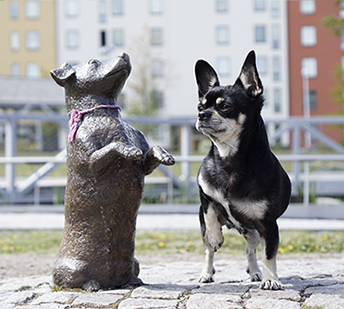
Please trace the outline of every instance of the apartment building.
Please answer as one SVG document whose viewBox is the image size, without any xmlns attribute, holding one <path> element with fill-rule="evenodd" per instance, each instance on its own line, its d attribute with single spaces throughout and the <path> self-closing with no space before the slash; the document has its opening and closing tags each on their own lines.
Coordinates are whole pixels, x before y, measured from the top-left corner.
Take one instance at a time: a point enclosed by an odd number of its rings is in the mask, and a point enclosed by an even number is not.
<svg viewBox="0 0 344 309">
<path fill-rule="evenodd" d="M 307 110 L 307 105 L 305 108 L 303 99 L 305 82 L 309 84 L 309 99 L 310 115 L 331 115 L 339 113 L 342 107 L 335 101 L 332 90 L 338 83 L 334 75 L 335 68 L 343 62 L 344 50 L 343 41 L 339 38 L 335 37 L 330 29 L 326 28 L 322 23 L 322 18 L 328 15 L 332 15 L 339 16 L 339 7 L 335 5 L 335 1 L 313 0 L 302 0 L 298 1 L 288 1 L 288 12 L 289 52 L 290 103 L 290 114 L 293 116 L 302 116 Z"/>
<path fill-rule="evenodd" d="M 222 84 L 231 84 L 235 82 L 247 53 L 252 49 L 256 50 L 259 70 L 265 89 L 266 103 L 263 113 L 265 117 L 286 118 L 289 114 L 289 95 L 287 19 L 287 0 L 282 0 L 157 0 L 56 0 L 57 46 L 57 62 L 58 66 L 65 62 L 72 64 L 82 63 L 91 58 L 97 58 L 103 61 L 114 57 L 124 50 L 130 54 L 133 67 L 132 73 L 124 90 L 124 107 L 133 100 L 133 84 L 138 83 L 148 71 L 150 83 L 155 85 L 158 98 L 159 115 L 169 117 L 196 116 L 197 90 L 194 77 L 194 63 L 201 58 L 207 60 L 217 69 Z"/>
<path fill-rule="evenodd" d="M 56 66 L 55 23 L 55 0 L 49 0 L 41 1 L 37 0 L 8 0 L 4 1 L 0 1 L 0 42 L 0 75 L 11 76 L 25 76 L 31 78 L 45 76 L 49 76 L 49 71 Z"/>
</svg>

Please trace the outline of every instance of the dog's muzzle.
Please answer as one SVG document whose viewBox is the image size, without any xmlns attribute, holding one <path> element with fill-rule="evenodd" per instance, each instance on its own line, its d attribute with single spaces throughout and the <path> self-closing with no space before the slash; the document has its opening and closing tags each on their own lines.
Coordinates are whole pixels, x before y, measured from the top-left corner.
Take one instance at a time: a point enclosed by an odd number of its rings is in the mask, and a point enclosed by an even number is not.
<svg viewBox="0 0 344 309">
<path fill-rule="evenodd" d="M 204 121 L 202 120 L 210 119 L 211 115 L 211 112 L 207 111 L 201 111 L 203 112 L 199 112 L 198 116 L 199 120 Z"/>
</svg>

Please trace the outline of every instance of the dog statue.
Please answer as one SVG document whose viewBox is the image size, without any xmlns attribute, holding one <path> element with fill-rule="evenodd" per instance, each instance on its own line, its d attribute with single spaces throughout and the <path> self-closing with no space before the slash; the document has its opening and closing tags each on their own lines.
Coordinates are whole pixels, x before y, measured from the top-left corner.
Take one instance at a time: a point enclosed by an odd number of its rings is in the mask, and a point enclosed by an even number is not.
<svg viewBox="0 0 344 309">
<path fill-rule="evenodd" d="M 104 63 L 97 60 L 90 60 L 86 64 L 74 66 L 66 64 L 50 72 L 57 84 L 65 88 L 66 104 L 70 117 L 70 129 L 67 148 L 67 162 L 68 174 L 65 198 L 65 227 L 56 265 L 53 274 L 54 283 L 65 288 L 82 288 L 86 290 L 95 290 L 121 286 L 127 284 L 139 284 L 143 282 L 138 278 L 139 266 L 134 256 L 134 242 L 137 216 L 143 193 L 144 176 L 149 174 L 161 164 L 174 165 L 174 158 L 159 146 L 150 148 L 143 134 L 122 120 L 120 114 L 120 107 L 116 105 L 116 101 L 131 71 L 129 56 L 123 52 L 117 59 Z"/>
<path fill-rule="evenodd" d="M 199 282 L 212 282 L 215 271 L 213 264 L 214 252 L 220 248 L 224 240 L 222 233 L 222 227 L 235 228 L 244 236 L 247 242 L 246 249 L 248 264 L 248 272 L 252 281 L 262 281 L 261 288 L 274 290 L 282 287 L 277 275 L 276 258 L 279 245 L 279 231 L 276 221 L 285 211 L 290 201 L 291 186 L 289 178 L 277 159 L 270 150 L 264 123 L 260 114 L 263 104 L 263 87 L 257 71 L 255 53 L 251 51 L 244 62 L 240 75 L 233 86 L 221 86 L 216 72 L 206 61 L 200 60 L 196 63 L 195 72 L 199 95 L 198 116 L 196 128 L 211 139 L 212 146 L 208 154 L 203 161 L 197 177 L 201 199 L 200 218 L 202 237 L 205 247 L 205 261 Z M 259 268 L 256 257 L 256 249 L 260 242 L 262 249 L 262 256 L 263 274 Z"/>
</svg>

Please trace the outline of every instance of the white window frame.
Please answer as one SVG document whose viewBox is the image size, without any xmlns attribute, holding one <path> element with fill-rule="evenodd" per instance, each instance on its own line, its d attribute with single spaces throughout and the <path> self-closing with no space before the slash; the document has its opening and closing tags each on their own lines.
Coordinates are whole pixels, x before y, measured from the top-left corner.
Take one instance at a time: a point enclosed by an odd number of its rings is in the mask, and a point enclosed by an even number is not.
<svg viewBox="0 0 344 309">
<path fill-rule="evenodd" d="M 163 0 L 149 0 L 149 10 L 150 14 L 157 15 L 162 14 L 163 12 Z"/>
<path fill-rule="evenodd" d="M 216 0 L 215 3 L 216 8 L 216 12 L 220 13 L 224 13 L 229 11 L 229 9 L 228 0 Z"/>
<path fill-rule="evenodd" d="M 10 34 L 10 49 L 13 51 L 18 51 L 20 48 L 20 36 L 18 31 L 12 31 Z"/>
<path fill-rule="evenodd" d="M 163 45 L 163 28 L 159 27 L 152 27 L 151 30 L 151 36 L 150 41 L 151 45 L 155 46 L 159 46 Z"/>
<path fill-rule="evenodd" d="M 318 71 L 317 58 L 313 57 L 309 57 L 305 58 L 302 58 L 301 61 L 301 69 L 306 71 L 304 71 L 308 78 L 316 78 L 318 75 Z"/>
<path fill-rule="evenodd" d="M 231 72 L 231 67 L 230 58 L 227 56 L 218 56 L 216 60 L 216 68 L 219 75 L 219 76 L 226 77 L 230 76 Z"/>
<path fill-rule="evenodd" d="M 20 64 L 17 62 L 15 62 L 11 64 L 11 69 L 10 67 L 11 72 L 11 76 L 18 77 L 20 76 Z"/>
<path fill-rule="evenodd" d="M 111 7 L 111 11 L 112 15 L 123 15 L 124 11 L 123 0 L 112 0 Z"/>
<path fill-rule="evenodd" d="M 316 5 L 315 0 L 300 0 L 300 13 L 304 15 L 310 15 L 315 13 L 316 11 Z"/>
<path fill-rule="evenodd" d="M 164 76 L 164 63 L 162 59 L 158 58 L 152 60 L 152 76 L 155 78 L 159 78 Z"/>
<path fill-rule="evenodd" d="M 317 30 L 315 26 L 309 25 L 311 26 L 302 26 L 300 29 L 300 43 L 301 45 L 306 47 L 309 46 L 315 46 L 317 43 Z"/>
<path fill-rule="evenodd" d="M 40 33 L 37 31 L 27 31 L 25 35 L 25 46 L 27 50 L 32 51 L 36 51 L 40 49 Z"/>
<path fill-rule="evenodd" d="M 278 24 L 272 24 L 271 28 L 272 42 L 272 49 L 279 49 L 281 44 L 280 45 L 281 36 L 280 25 Z"/>
<path fill-rule="evenodd" d="M 78 30 L 76 29 L 70 29 L 66 30 L 65 38 L 66 48 L 71 49 L 78 49 L 80 46 L 80 35 Z"/>
<path fill-rule="evenodd" d="M 41 71 L 40 66 L 33 62 L 28 62 L 26 65 L 26 76 L 29 78 L 39 78 L 41 75 Z"/>
<path fill-rule="evenodd" d="M 39 1 L 33 0 L 29 0 L 31 1 L 25 1 L 25 17 L 29 19 L 38 19 L 40 15 L 40 5 Z"/>
<path fill-rule="evenodd" d="M 216 43 L 220 45 L 225 45 L 229 44 L 229 29 L 228 25 L 220 25 L 216 26 Z"/>
<path fill-rule="evenodd" d="M 266 9 L 266 0 L 253 0 L 254 2 L 254 10 L 257 11 L 265 11 Z"/>
<path fill-rule="evenodd" d="M 19 6 L 18 1 L 11 1 L 10 4 L 10 15 L 11 19 L 17 19 L 19 16 Z"/>
<path fill-rule="evenodd" d="M 65 16 L 69 18 L 74 18 L 79 16 L 80 8 L 80 4 L 79 0 L 65 0 L 64 3 L 64 8 Z"/>
<path fill-rule="evenodd" d="M 260 75 L 264 75 L 268 74 L 268 57 L 266 56 L 259 56 L 258 54 L 257 59 L 257 67 L 259 74 Z"/>
<path fill-rule="evenodd" d="M 112 44 L 115 46 L 120 47 L 124 46 L 124 40 L 125 38 L 124 33 L 124 29 L 122 28 L 114 28 L 112 31 Z"/>
<path fill-rule="evenodd" d="M 267 37 L 266 30 L 266 26 L 264 25 L 256 25 L 254 29 L 255 41 L 257 43 L 266 43 Z"/>
</svg>

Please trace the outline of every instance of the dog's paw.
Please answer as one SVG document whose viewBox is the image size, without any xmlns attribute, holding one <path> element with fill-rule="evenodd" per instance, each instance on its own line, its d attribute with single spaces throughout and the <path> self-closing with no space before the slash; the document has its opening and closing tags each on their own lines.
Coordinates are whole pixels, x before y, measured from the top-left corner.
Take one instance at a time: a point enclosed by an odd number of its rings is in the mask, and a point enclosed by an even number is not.
<svg viewBox="0 0 344 309">
<path fill-rule="evenodd" d="M 203 283 L 210 283 L 214 282 L 213 275 L 212 275 L 208 273 L 206 274 L 201 274 L 200 278 L 199 278 L 198 282 Z"/>
<path fill-rule="evenodd" d="M 279 280 L 269 279 L 269 280 L 263 281 L 261 285 L 260 286 L 261 289 L 266 290 L 280 290 L 282 289 L 282 285 L 280 281 Z"/>
<path fill-rule="evenodd" d="M 247 267 L 246 271 L 250 276 L 251 282 L 263 281 L 262 280 L 262 274 L 260 270 L 254 271 L 253 270 L 252 274 L 249 267 Z"/>
</svg>

